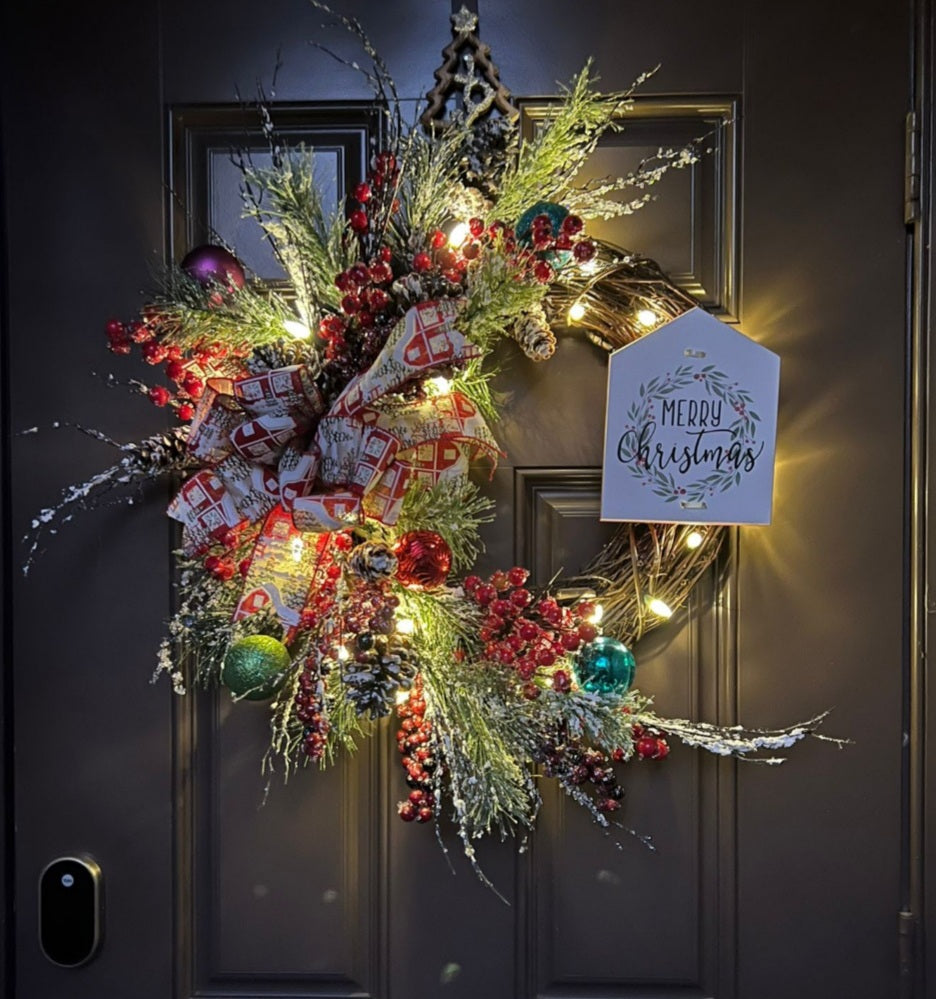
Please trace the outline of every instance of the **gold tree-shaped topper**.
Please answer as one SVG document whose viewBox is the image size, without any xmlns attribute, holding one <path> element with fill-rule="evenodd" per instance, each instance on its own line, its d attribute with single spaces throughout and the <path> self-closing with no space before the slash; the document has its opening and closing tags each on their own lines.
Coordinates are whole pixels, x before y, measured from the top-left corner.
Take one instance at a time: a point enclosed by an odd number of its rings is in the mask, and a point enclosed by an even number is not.
<svg viewBox="0 0 936 999">
<path fill-rule="evenodd" d="M 512 117 L 517 114 L 509 91 L 500 81 L 498 68 L 491 59 L 490 47 L 480 41 L 477 33 L 478 15 L 463 5 L 459 11 L 451 16 L 454 37 L 451 43 L 443 49 L 444 62 L 434 73 L 437 84 L 427 95 L 428 104 L 419 121 L 427 130 L 450 126 L 451 120 L 445 118 L 446 106 L 454 91 L 460 93 L 462 115 L 475 120 L 495 108 L 505 116 Z"/>
</svg>

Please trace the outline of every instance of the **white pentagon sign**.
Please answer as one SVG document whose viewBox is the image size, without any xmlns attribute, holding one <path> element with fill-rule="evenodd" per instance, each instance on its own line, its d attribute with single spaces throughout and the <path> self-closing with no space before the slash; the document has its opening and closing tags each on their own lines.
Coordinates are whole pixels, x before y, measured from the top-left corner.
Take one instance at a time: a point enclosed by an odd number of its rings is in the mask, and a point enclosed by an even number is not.
<svg viewBox="0 0 936 999">
<path fill-rule="evenodd" d="M 780 357 L 697 307 L 614 352 L 610 357 L 601 508 L 601 520 L 711 524 L 768 524 L 771 517 Z"/>
</svg>

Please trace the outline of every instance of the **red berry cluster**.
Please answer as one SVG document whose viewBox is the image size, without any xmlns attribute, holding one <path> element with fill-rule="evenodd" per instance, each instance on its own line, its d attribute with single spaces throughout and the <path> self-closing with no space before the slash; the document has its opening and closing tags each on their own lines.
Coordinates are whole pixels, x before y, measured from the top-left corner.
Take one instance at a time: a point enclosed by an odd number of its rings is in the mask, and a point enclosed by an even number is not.
<svg viewBox="0 0 936 999">
<path fill-rule="evenodd" d="M 484 655 L 488 661 L 511 667 L 521 683 L 523 695 L 533 700 L 540 695 L 541 688 L 533 681 L 539 669 L 548 670 L 565 657 L 596 637 L 599 631 L 588 619 L 594 612 L 594 605 L 585 600 L 570 608 L 562 608 L 555 599 L 547 596 L 537 601 L 524 585 L 529 577 L 529 570 L 515 566 L 508 572 L 496 571 L 485 582 L 478 576 L 468 576 L 464 582 L 466 596 L 484 610 L 479 636 L 484 644 Z M 559 668 L 551 672 L 549 680 L 554 690 L 568 693 L 573 683 L 567 669 Z"/>
<path fill-rule="evenodd" d="M 136 320 L 126 324 L 116 319 L 109 320 L 105 327 L 109 349 L 116 354 L 130 354 L 134 343 L 139 345 L 142 357 L 150 365 L 164 365 L 165 375 L 174 386 L 174 391 L 163 385 L 155 385 L 148 390 L 147 395 L 154 405 L 161 407 L 171 404 L 176 407 L 178 417 L 185 421 L 191 420 L 195 413 L 194 403 L 202 396 L 207 379 L 222 372 L 224 363 L 229 357 L 229 348 L 219 341 L 198 344 L 184 352 L 178 345 L 167 345 L 159 336 L 158 317 L 151 317 L 144 321 Z"/>
<path fill-rule="evenodd" d="M 351 212 L 348 218 L 349 226 L 359 237 L 363 237 L 372 229 L 375 215 L 379 215 L 389 207 L 390 212 L 395 212 L 399 206 L 394 194 L 399 182 L 399 169 L 395 155 L 391 152 L 384 150 L 374 155 L 366 180 L 355 187 L 353 194 L 360 207 Z"/>
<path fill-rule="evenodd" d="M 406 783 L 412 789 L 407 800 L 398 803 L 398 814 L 403 821 L 425 823 L 431 821 L 435 813 L 435 796 L 433 790 L 433 776 L 436 766 L 430 746 L 432 723 L 425 718 L 426 704 L 423 694 L 422 676 L 417 674 L 409 698 L 396 708 L 401 722 L 396 736 L 402 764 L 406 770 Z"/>
<path fill-rule="evenodd" d="M 595 805 L 600 812 L 608 813 L 618 810 L 625 793 L 618 781 L 608 756 L 600 750 L 584 746 L 576 739 L 569 739 L 564 742 L 546 744 L 536 758 L 543 766 L 546 776 L 556 778 L 569 788 L 583 788 L 590 784 L 596 794 Z M 611 758 L 619 758 L 616 752 Z"/>
<path fill-rule="evenodd" d="M 583 221 L 579 216 L 572 214 L 566 216 L 560 224 L 558 231 L 555 230 L 553 221 L 548 214 L 539 214 L 532 220 L 530 232 L 530 241 L 533 249 L 537 254 L 546 255 L 571 252 L 577 263 L 585 263 L 595 255 L 595 244 L 588 238 L 575 239 L 583 230 Z M 548 264 L 546 260 L 539 261 Z"/>
<path fill-rule="evenodd" d="M 304 725 L 301 746 L 302 752 L 314 762 L 321 760 L 324 756 L 330 724 L 323 713 L 323 704 L 324 682 L 316 660 L 311 656 L 305 663 L 294 699 L 296 718 Z"/>
<path fill-rule="evenodd" d="M 230 528 L 223 526 L 218 528 L 212 533 L 210 542 L 200 550 L 203 567 L 216 578 L 226 583 L 239 573 L 246 577 L 250 562 L 248 554 L 256 539 L 258 530 L 244 520 L 237 528 Z"/>
<path fill-rule="evenodd" d="M 641 759 L 663 759 L 669 755 L 670 748 L 664 737 L 655 731 L 648 730 L 639 724 L 634 724 L 633 729 L 634 745 L 637 756 Z"/>
</svg>

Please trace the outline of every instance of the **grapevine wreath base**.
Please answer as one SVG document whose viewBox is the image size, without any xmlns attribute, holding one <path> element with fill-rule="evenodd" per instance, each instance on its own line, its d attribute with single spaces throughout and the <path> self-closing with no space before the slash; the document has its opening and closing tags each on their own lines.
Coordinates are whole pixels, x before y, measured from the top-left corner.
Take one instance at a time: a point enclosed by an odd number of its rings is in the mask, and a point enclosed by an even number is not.
<svg viewBox="0 0 936 999">
<path fill-rule="evenodd" d="M 361 39 L 384 124 L 382 142 L 342 213 L 330 218 L 313 183 L 312 152 L 280 145 L 271 108 L 260 101 L 273 164 L 261 169 L 242 153 L 244 207 L 262 226 L 290 280 L 285 293 L 250 279 L 230 248 L 214 243 L 198 247 L 171 269 L 138 320 L 106 324 L 112 353 L 134 352 L 164 375 L 166 383 L 128 383 L 177 417 L 176 426 L 139 443 L 117 444 L 118 461 L 38 515 L 31 532 L 27 572 L 46 533 L 125 486 L 168 475 L 181 484 L 168 512 L 182 524 L 177 603 L 157 664 L 180 695 L 192 684 L 223 684 L 236 699 L 269 700 L 272 738 L 266 765 L 330 764 L 373 731 L 375 720 L 396 713 L 404 796 L 397 809 L 404 822 L 433 823 L 451 815 L 475 870 L 473 840 L 494 831 L 508 836 L 532 828 L 541 802 L 535 771 L 552 778 L 604 828 L 614 823 L 624 792 L 614 768 L 621 762 L 665 758 L 669 736 L 717 754 L 781 762 L 770 754 L 812 734 L 823 716 L 781 730 L 761 731 L 660 717 L 634 685 L 634 642 L 681 604 L 718 552 L 723 527 L 625 523 L 581 578 L 534 589 L 525 568 L 507 566 L 483 580 L 471 572 L 493 505 L 468 476 L 472 463 L 497 463 L 493 347 L 506 336 L 533 362 L 546 362 L 557 346 L 552 327 L 566 326 L 611 350 L 695 305 L 648 259 L 587 238 L 585 221 L 636 212 L 662 174 L 694 162 L 698 145 L 660 152 L 628 176 L 578 184 L 575 177 L 605 131 L 619 128 L 633 92 L 599 94 L 586 66 L 536 137 L 520 145 L 515 114 L 490 114 L 504 94 L 489 61 L 480 85 L 465 83 L 463 108 L 443 123 L 407 127 L 392 79 L 355 20 L 336 18 Z M 455 17 L 456 40 L 474 38 L 472 15 Z"/>
</svg>

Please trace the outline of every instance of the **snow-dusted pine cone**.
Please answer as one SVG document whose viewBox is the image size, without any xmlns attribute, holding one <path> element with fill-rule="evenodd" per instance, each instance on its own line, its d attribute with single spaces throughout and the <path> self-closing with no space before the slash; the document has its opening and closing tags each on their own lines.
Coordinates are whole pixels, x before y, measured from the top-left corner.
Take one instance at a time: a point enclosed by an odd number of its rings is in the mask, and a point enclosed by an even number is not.
<svg viewBox="0 0 936 999">
<path fill-rule="evenodd" d="M 254 374 L 299 364 L 304 365 L 309 369 L 310 378 L 313 379 L 318 375 L 321 368 L 321 362 L 318 350 L 309 340 L 295 339 L 281 339 L 255 348 L 246 362 L 247 369 Z"/>
<path fill-rule="evenodd" d="M 536 307 L 515 323 L 511 331 L 511 336 L 520 346 L 526 356 L 535 361 L 541 361 L 549 359 L 555 351 L 556 345 L 556 338 L 549 326 L 544 310 L 540 307 Z"/>
<path fill-rule="evenodd" d="M 364 542 L 356 547 L 352 552 L 349 561 L 349 567 L 353 573 L 369 583 L 375 583 L 391 577 L 396 572 L 398 561 L 396 557 L 388 546 L 377 542 Z"/>
<path fill-rule="evenodd" d="M 151 436 L 139 442 L 123 445 L 121 449 L 125 456 L 120 463 L 135 476 L 155 477 L 161 474 L 183 470 L 196 464 L 187 451 L 189 427 L 184 425 Z"/>
<path fill-rule="evenodd" d="M 357 636 L 352 657 L 342 664 L 342 680 L 346 689 L 346 695 L 359 714 L 375 719 L 389 714 L 393 710 L 398 690 L 409 690 L 418 671 L 418 661 L 405 638 L 397 635 L 387 636 L 364 633 Z"/>
</svg>

